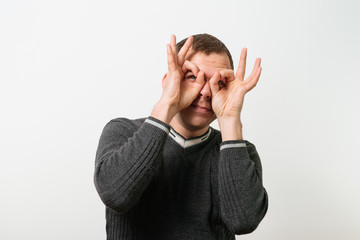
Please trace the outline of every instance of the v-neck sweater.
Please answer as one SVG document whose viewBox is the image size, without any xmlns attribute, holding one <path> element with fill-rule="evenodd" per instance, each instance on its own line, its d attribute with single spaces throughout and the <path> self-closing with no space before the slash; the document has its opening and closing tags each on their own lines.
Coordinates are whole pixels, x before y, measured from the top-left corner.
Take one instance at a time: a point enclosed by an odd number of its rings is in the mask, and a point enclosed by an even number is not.
<svg viewBox="0 0 360 240">
<path fill-rule="evenodd" d="M 268 205 L 268 197 L 262 182 L 262 169 L 259 156 L 253 144 L 243 140 L 221 142 L 221 133 L 217 129 L 210 128 L 208 132 L 198 138 L 178 140 L 183 137 L 174 131 L 170 126 L 152 117 L 140 119 L 132 120 L 121 118 L 111 120 L 105 127 L 100 138 L 98 149 L 96 155 L 94 182 L 100 197 L 106 206 L 106 231 L 108 240 L 163 239 L 235 239 L 235 234 L 244 234 L 252 232 L 258 225 L 266 213 Z"/>
</svg>

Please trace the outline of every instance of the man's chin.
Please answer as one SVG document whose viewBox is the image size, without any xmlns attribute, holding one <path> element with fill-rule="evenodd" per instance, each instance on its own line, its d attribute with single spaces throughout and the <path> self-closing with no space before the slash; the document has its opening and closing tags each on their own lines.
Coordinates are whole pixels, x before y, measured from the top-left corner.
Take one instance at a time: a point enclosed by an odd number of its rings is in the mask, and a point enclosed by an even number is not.
<svg viewBox="0 0 360 240">
<path fill-rule="evenodd" d="M 201 129 L 200 128 L 208 127 L 216 118 L 214 115 L 214 114 L 209 117 L 198 116 L 194 116 L 190 119 L 187 119 L 187 122 L 195 128 Z"/>
</svg>

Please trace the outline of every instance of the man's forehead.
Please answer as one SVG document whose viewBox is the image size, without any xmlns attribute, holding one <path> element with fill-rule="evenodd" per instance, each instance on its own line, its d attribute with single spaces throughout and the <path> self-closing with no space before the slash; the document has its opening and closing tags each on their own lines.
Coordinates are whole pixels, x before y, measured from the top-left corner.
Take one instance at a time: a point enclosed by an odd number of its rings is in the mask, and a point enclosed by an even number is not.
<svg viewBox="0 0 360 240">
<path fill-rule="evenodd" d="M 214 53 L 206 54 L 203 52 L 195 52 L 194 50 L 190 49 L 188 53 L 186 55 L 185 59 L 193 62 L 198 64 L 205 65 L 209 67 L 218 68 L 224 68 L 231 69 L 230 61 L 228 55 L 225 53 Z"/>
</svg>

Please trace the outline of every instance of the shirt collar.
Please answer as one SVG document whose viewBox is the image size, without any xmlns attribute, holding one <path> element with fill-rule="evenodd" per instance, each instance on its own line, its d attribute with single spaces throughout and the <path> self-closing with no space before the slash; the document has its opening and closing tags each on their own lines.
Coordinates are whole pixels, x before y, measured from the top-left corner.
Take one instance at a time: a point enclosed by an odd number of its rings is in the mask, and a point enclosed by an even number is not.
<svg viewBox="0 0 360 240">
<path fill-rule="evenodd" d="M 181 146 L 181 147 L 186 148 L 196 145 L 205 141 L 208 139 L 212 131 L 210 127 L 207 132 L 202 135 L 201 136 L 188 139 L 186 139 L 178 133 L 172 128 L 170 130 L 170 137 Z"/>
</svg>

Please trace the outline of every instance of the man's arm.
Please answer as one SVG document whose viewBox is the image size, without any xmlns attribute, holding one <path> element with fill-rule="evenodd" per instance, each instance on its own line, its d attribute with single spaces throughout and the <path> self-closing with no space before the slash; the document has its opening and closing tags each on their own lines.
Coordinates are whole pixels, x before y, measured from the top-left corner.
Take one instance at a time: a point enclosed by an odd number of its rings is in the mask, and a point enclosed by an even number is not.
<svg viewBox="0 0 360 240">
<path fill-rule="evenodd" d="M 150 117 L 148 117 L 138 130 L 129 120 L 123 119 L 111 122 L 107 124 L 101 136 L 96 156 L 96 166 L 94 179 L 96 188 L 105 205 L 118 212 L 125 212 L 136 204 L 147 187 L 158 168 L 161 161 L 161 157 L 168 133 L 170 128 L 169 124 L 175 114 L 182 109 L 188 107 L 191 103 L 198 95 L 204 83 L 204 76 L 195 65 L 188 61 L 184 60 L 187 52 L 191 46 L 193 38 L 189 37 L 183 47 L 177 55 L 176 50 L 176 41 L 175 36 L 171 36 L 171 42 L 167 47 L 168 65 L 169 69 L 163 83 L 163 92 L 160 101 L 155 105 Z M 197 80 L 190 84 L 184 84 L 183 78 L 184 74 L 188 69 L 198 76 Z"/>
<path fill-rule="evenodd" d="M 259 79 L 262 68 L 260 67 L 261 59 L 257 59 L 253 70 L 248 78 L 244 80 L 246 64 L 247 49 L 243 49 L 240 58 L 239 66 L 234 77 L 233 70 L 226 69 L 216 72 L 210 80 L 210 86 L 212 93 L 212 103 L 213 109 L 217 117 L 223 141 L 220 148 L 219 171 L 219 178 L 220 214 L 223 221 L 232 232 L 236 234 L 243 234 L 251 232 L 256 228 L 266 213 L 268 205 L 268 199 L 266 191 L 262 184 L 262 169 L 260 159 L 253 144 L 243 140 L 240 116 L 245 95 L 249 91 L 255 87 Z"/>
<path fill-rule="evenodd" d="M 245 234 L 254 231 L 265 215 L 267 211 L 268 203 L 268 197 L 265 189 L 262 184 L 262 169 L 260 159 L 254 145 L 247 141 L 240 140 L 222 142 L 220 149 L 219 172 L 218 180 L 219 182 L 220 214 L 222 220 L 231 231 L 236 234 Z"/>
<path fill-rule="evenodd" d="M 96 188 L 101 198 L 105 205 L 118 212 L 125 212 L 136 204 L 157 170 L 161 161 L 161 154 L 169 132 L 170 127 L 154 118 L 148 117 L 138 130 L 130 120 L 124 119 L 111 120 L 105 127 L 101 136 L 97 150 L 94 180 Z"/>
</svg>

